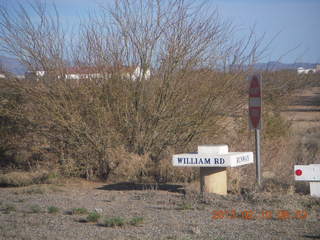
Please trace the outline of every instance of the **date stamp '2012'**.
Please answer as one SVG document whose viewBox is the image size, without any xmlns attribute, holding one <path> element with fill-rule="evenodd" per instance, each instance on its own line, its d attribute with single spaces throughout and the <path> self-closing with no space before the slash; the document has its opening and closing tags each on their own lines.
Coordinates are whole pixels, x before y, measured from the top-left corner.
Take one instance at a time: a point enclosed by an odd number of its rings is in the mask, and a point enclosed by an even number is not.
<svg viewBox="0 0 320 240">
<path fill-rule="evenodd" d="M 264 210 L 260 211 L 246 210 L 238 211 L 234 209 L 230 210 L 214 210 L 211 212 L 211 216 L 212 220 L 227 219 L 242 219 L 246 220 L 265 219 L 263 220 L 270 219 L 268 220 L 274 219 L 283 220 L 296 219 L 303 220 L 307 218 L 309 213 L 305 210 L 298 210 L 294 211 L 284 210 Z"/>
</svg>

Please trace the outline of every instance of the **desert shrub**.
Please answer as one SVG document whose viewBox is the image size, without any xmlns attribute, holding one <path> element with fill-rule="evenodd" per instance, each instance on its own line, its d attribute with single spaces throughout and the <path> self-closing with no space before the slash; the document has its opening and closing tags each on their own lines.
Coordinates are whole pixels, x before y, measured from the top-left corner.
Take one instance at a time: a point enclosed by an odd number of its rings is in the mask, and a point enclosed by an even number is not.
<svg viewBox="0 0 320 240">
<path fill-rule="evenodd" d="M 71 214 L 87 214 L 88 212 L 89 211 L 85 208 L 74 208 L 71 210 Z"/>
<path fill-rule="evenodd" d="M 199 169 L 195 168 L 185 167 L 186 168 L 178 167 L 174 167 L 172 164 L 172 160 L 171 156 L 168 156 L 162 160 L 159 166 L 155 166 L 155 174 L 158 174 L 162 181 L 167 182 L 191 182 L 194 180 L 199 178 Z"/>
<path fill-rule="evenodd" d="M 50 206 L 47 208 L 48 212 L 48 213 L 53 214 L 55 214 L 59 212 L 59 208 L 55 206 Z"/>
<path fill-rule="evenodd" d="M 211 131 L 219 129 L 211 123 L 224 118 L 223 110 L 230 112 L 241 104 L 241 98 L 236 102 L 230 101 L 231 97 L 237 98 L 244 85 L 240 83 L 239 73 L 217 73 L 214 69 L 223 63 L 226 71 L 228 60 L 235 64 L 250 59 L 240 54 L 241 44 L 234 44 L 225 35 L 231 27 L 224 24 L 214 13 L 205 17 L 181 1 L 163 2 L 161 9 L 156 1 L 147 2 L 141 1 L 141 11 L 132 10 L 140 6 L 134 1 L 121 1 L 108 11 L 103 10 L 102 15 L 109 15 L 114 21 L 112 25 L 104 18 L 96 18 L 97 25 L 84 25 L 77 44 L 77 50 L 69 54 L 75 57 L 74 64 L 80 66 L 79 61 L 88 66 L 99 66 L 103 77 L 105 68 L 111 69 L 113 75 L 96 79 L 65 82 L 61 77 L 66 67 L 63 63 L 65 42 L 57 12 L 51 15 L 41 3 L 32 5 L 36 18 L 49 20 L 39 26 L 37 21 L 24 21 L 29 15 L 28 11 L 1 9 L 0 30 L 4 37 L 0 42 L 8 52 L 16 56 L 32 70 L 43 69 L 47 74 L 37 82 L 12 79 L 4 82 L 5 87 L 13 93 L 9 96 L 3 94 L 2 106 L 4 118 L 25 120 L 28 125 L 28 132 L 18 135 L 24 140 L 15 145 L 15 149 L 24 150 L 21 161 L 30 168 L 42 162 L 52 165 L 58 164 L 63 175 L 91 178 L 95 176 L 105 179 L 119 167 L 126 168 L 126 163 L 121 164 L 118 152 L 123 152 L 138 155 L 139 165 L 150 165 L 149 170 L 145 171 L 143 167 L 132 172 L 132 177 L 154 174 L 157 180 L 161 174 L 157 170 L 166 150 L 172 146 L 182 149 L 211 124 Z M 122 71 L 123 66 L 140 66 L 142 73 L 135 81 L 127 77 L 123 77 Z M 215 52 L 214 45 L 220 49 L 227 48 L 227 52 L 218 53 L 217 59 L 209 62 L 208 53 Z M 156 12 L 157 18 L 135 18 L 136 13 L 143 15 Z M 105 32 L 110 30 L 123 41 L 112 44 L 115 38 Z M 34 35 L 45 37 L 37 39 L 42 48 L 32 44 Z M 25 34 L 15 34 L 18 29 L 25 29 Z M 141 38 L 129 38 L 125 36 L 141 36 Z M 151 75 L 147 74 L 147 69 L 153 69 Z M 123 10 L 131 12 L 123 16 Z M 150 158 L 152 163 L 143 160 Z M 141 26 L 133 29 L 132 25 Z M 143 44 L 139 39 L 146 39 Z M 124 54 L 116 54 L 121 50 Z M 49 160 L 49 152 L 53 153 Z M 11 156 L 18 160 L 19 156 Z M 26 45 L 18 44 L 25 41 Z M 97 38 L 91 39 L 94 34 Z"/>
<path fill-rule="evenodd" d="M 89 213 L 89 214 L 86 219 L 88 222 L 97 222 L 101 217 L 102 216 L 98 213 L 96 212 L 93 212 Z"/>
<path fill-rule="evenodd" d="M 22 93 L 19 89 L 15 89 L 10 86 L 7 86 L 8 80 L 6 79 L 0 79 L 0 132 L 1 136 L 0 143 L 0 166 L 3 168 L 13 167 L 13 168 L 18 166 L 26 168 L 28 164 L 28 158 L 30 157 L 23 148 L 23 144 L 17 139 L 24 138 L 27 134 L 27 130 L 31 123 L 27 120 L 26 116 L 20 115 L 21 111 L 20 112 L 19 108 L 24 105 L 24 97 Z M 16 143 L 19 142 L 20 144 Z"/>
<path fill-rule="evenodd" d="M 30 213 L 40 213 L 42 211 L 40 206 L 38 205 L 31 205 L 30 208 Z"/>
<path fill-rule="evenodd" d="M 130 219 L 129 222 L 130 225 L 137 226 L 143 223 L 144 219 L 143 217 L 134 217 Z"/>
<path fill-rule="evenodd" d="M 104 221 L 104 226 L 109 227 L 113 227 L 118 226 L 120 227 L 124 225 L 125 223 L 125 219 L 124 219 L 120 217 L 113 217 L 111 218 L 106 218 Z M 141 222 L 137 220 L 136 220 L 137 224 Z"/>
<path fill-rule="evenodd" d="M 71 176 L 106 179 L 111 176 L 120 179 L 131 181 L 152 177 L 157 181 L 191 181 L 197 178 L 197 170 L 172 168 L 170 158 L 171 154 L 176 152 L 193 151 L 196 145 L 203 142 L 218 143 L 227 128 L 231 130 L 227 143 L 240 142 L 239 149 L 249 142 L 244 126 L 247 112 L 247 84 L 246 77 L 250 72 L 247 67 L 259 54 L 259 41 L 255 41 L 254 32 L 244 41 L 234 41 L 232 34 L 232 25 L 225 24 L 214 11 L 210 13 L 200 6 L 192 6 L 181 0 L 165 1 L 160 4 L 156 1 L 121 1 L 107 8 L 100 8 L 100 16 L 83 24 L 74 44 L 66 42 L 62 23 L 56 10 L 50 12 L 50 7 L 43 2 L 35 2 L 31 7 L 22 5 L 19 9 L 0 8 L 0 48 L 8 54 L 15 56 L 31 70 L 45 70 L 45 76 L 21 81 L 12 77 L 0 80 L 0 138 L 0 165 L 9 168 L 33 170 L 43 167 L 50 169 L 57 168 L 63 176 Z M 264 104 L 266 120 L 267 138 L 277 140 L 287 133 L 288 125 L 279 115 L 280 106 L 288 100 L 294 90 L 301 88 L 308 80 L 289 71 L 263 72 Z M 65 74 L 70 66 L 80 69 L 93 68 L 99 76 L 80 79 L 66 79 Z M 134 78 L 126 70 L 139 65 L 140 73 Z M 40 183 L 44 180 L 24 178 L 22 185 L 30 182 Z M 6 184 L 21 185 L 5 178 Z"/>
<path fill-rule="evenodd" d="M 113 180 L 117 181 L 136 182 L 142 182 L 146 180 L 150 175 L 150 167 L 149 167 L 152 163 L 150 159 L 147 155 L 140 155 L 128 152 L 123 149 L 124 148 L 120 149 L 118 147 L 118 151 L 113 152 L 117 157 L 119 164 L 117 168 L 113 171 L 110 177 Z"/>
</svg>

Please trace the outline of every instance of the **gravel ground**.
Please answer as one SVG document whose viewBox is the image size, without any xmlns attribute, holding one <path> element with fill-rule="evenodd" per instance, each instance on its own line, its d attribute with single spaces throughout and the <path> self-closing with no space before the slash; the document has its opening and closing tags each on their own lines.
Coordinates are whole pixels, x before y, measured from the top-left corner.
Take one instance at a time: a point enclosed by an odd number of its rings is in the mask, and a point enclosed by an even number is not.
<svg viewBox="0 0 320 240">
<path fill-rule="evenodd" d="M 152 185 L 112 184 L 95 183 L 78 180 L 73 180 L 63 184 L 37 185 L 19 188 L 0 188 L 0 239 L 133 239 L 290 239 L 320 239 L 320 200 L 306 196 L 295 194 L 288 195 L 261 193 L 252 194 L 246 193 L 235 195 L 222 196 L 211 194 L 201 196 L 195 192 L 191 191 L 184 192 L 181 186 L 173 184 L 161 185 L 156 188 Z M 95 223 L 80 221 L 86 218 L 88 214 L 81 215 L 69 213 L 73 208 L 85 208 L 89 211 L 96 211 L 103 216 Z M 120 227 L 108 227 L 104 225 L 104 218 L 121 217 L 125 219 L 125 224 Z M 142 217 L 144 221 L 136 226 L 127 222 L 134 217 Z M 60 211 L 54 214 L 48 212 L 48 206 L 56 206 Z"/>
</svg>

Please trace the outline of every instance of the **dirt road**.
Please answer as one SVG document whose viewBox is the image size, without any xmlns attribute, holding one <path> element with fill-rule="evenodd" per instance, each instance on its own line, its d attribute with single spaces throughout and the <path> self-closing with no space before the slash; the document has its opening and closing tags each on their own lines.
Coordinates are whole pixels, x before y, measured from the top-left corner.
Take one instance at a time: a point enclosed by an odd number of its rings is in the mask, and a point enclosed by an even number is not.
<svg viewBox="0 0 320 240">
<path fill-rule="evenodd" d="M 300 134 L 304 131 L 314 127 L 320 127 L 320 87 L 315 87 L 298 92 L 296 98 L 285 112 L 285 116 L 290 120 L 291 120 L 294 131 Z"/>
</svg>

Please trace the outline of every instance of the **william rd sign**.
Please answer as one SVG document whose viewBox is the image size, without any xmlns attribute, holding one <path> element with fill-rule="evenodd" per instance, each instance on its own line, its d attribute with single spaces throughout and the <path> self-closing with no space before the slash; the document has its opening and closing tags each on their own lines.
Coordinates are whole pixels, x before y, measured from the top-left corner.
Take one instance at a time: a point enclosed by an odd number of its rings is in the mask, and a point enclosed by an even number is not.
<svg viewBox="0 0 320 240">
<path fill-rule="evenodd" d="M 228 152 L 230 153 L 217 155 L 211 154 L 192 153 L 178 154 L 174 155 L 172 160 L 173 166 L 190 167 L 234 167 L 243 165 L 253 163 L 253 152 Z"/>
</svg>

